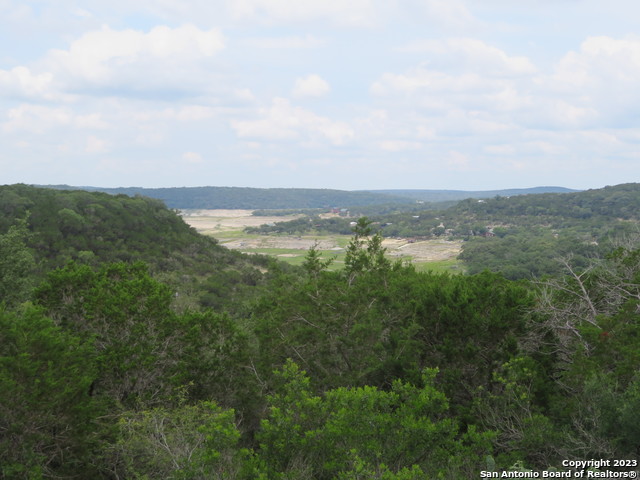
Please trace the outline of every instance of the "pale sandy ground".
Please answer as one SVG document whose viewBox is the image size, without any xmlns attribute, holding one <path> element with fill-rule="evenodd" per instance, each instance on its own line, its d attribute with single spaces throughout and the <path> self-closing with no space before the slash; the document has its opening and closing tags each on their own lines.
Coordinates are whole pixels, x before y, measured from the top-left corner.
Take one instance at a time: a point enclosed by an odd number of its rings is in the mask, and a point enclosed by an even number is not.
<svg viewBox="0 0 640 480">
<path fill-rule="evenodd" d="M 260 216 L 252 216 L 253 210 L 182 210 L 181 214 L 186 223 L 192 226 L 202 233 L 210 233 L 237 230 L 241 230 L 245 227 L 252 226 L 259 226 L 265 224 L 291 220 L 299 217 L 297 216 L 274 216 L 270 217 Z"/>
<path fill-rule="evenodd" d="M 316 243 L 319 250 L 340 250 L 341 248 L 335 239 L 328 237 L 317 239 L 305 237 L 281 236 L 266 236 L 258 238 L 243 238 L 225 239 L 224 232 L 237 231 L 248 226 L 257 226 L 269 223 L 290 220 L 298 217 L 294 216 L 283 217 L 279 216 L 268 217 L 251 215 L 252 210 L 184 210 L 182 214 L 184 221 L 202 233 L 214 236 L 227 248 L 248 251 L 258 248 L 300 249 L 302 254 Z M 411 243 L 406 239 L 384 239 L 383 244 L 388 250 L 390 256 L 398 258 L 407 257 L 412 257 L 413 261 L 419 263 L 454 259 L 461 251 L 461 241 L 450 241 L 437 239 Z M 296 256 L 290 253 L 280 256 Z"/>
<path fill-rule="evenodd" d="M 400 257 L 407 256 L 412 257 L 414 262 L 419 263 L 434 261 L 450 260 L 456 258 L 460 253 L 462 244 L 462 240 L 451 241 L 436 239 L 410 243 L 405 239 L 390 239 L 383 241 L 383 246 L 387 248 L 391 256 Z"/>
</svg>

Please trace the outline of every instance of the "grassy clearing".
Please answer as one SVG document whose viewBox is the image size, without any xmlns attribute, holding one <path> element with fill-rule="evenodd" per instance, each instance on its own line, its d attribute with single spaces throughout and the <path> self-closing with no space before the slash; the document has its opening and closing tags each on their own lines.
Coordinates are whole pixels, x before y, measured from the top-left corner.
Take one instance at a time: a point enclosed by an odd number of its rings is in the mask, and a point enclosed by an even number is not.
<svg viewBox="0 0 640 480">
<path fill-rule="evenodd" d="M 308 250 L 315 244 L 323 259 L 333 259 L 329 269 L 335 270 L 344 267 L 345 249 L 351 239 L 351 235 L 325 235 L 315 234 L 299 236 L 285 236 L 248 234 L 243 230 L 245 226 L 254 226 L 259 222 L 274 221 L 263 217 L 252 217 L 249 211 L 227 211 L 193 211 L 183 219 L 202 233 L 216 238 L 223 246 L 250 254 L 262 254 L 276 257 L 280 260 L 295 265 L 302 265 Z M 461 247 L 461 243 L 434 240 L 415 242 L 409 242 L 405 239 L 384 239 L 390 261 L 410 261 L 420 271 L 463 273 L 464 269 L 461 263 L 456 259 Z"/>
<path fill-rule="evenodd" d="M 346 253 L 345 249 L 352 237 L 335 235 L 327 236 L 284 237 L 272 236 L 249 235 L 238 230 L 229 236 L 227 231 L 219 235 L 215 235 L 222 244 L 249 254 L 261 254 L 276 257 L 280 260 L 293 265 L 299 266 L 303 264 L 307 251 L 313 244 L 324 245 L 335 245 L 332 249 L 317 248 L 323 260 L 332 259 L 329 270 L 336 270 L 343 267 Z M 403 252 L 391 246 L 388 250 L 388 258 L 392 261 L 402 260 L 413 263 L 418 271 L 432 271 L 438 273 L 446 272 L 453 273 L 464 273 L 463 265 L 457 259 L 453 258 L 438 260 L 425 260 Z M 283 248 L 277 245 L 288 243 L 296 246 L 290 248 Z"/>
<path fill-rule="evenodd" d="M 445 273 L 460 274 L 464 273 L 463 265 L 459 261 L 455 259 L 436 261 L 416 261 L 408 256 L 399 257 L 390 255 L 389 258 L 392 262 L 398 260 L 411 262 L 418 271 L 431 271 L 435 273 Z M 305 260 L 306 250 L 292 249 L 266 248 L 256 248 L 254 249 L 242 249 L 243 253 L 254 254 L 262 254 L 276 257 L 280 260 L 292 265 L 301 266 Z M 337 270 L 344 267 L 345 251 L 319 250 L 322 260 L 332 259 L 332 262 L 327 269 L 331 270 Z"/>
<path fill-rule="evenodd" d="M 455 259 L 450 260 L 435 261 L 425 262 L 414 262 L 415 267 L 419 271 L 431 271 L 435 273 L 446 273 L 461 274 L 466 273 L 463 264 L 459 260 Z"/>
</svg>

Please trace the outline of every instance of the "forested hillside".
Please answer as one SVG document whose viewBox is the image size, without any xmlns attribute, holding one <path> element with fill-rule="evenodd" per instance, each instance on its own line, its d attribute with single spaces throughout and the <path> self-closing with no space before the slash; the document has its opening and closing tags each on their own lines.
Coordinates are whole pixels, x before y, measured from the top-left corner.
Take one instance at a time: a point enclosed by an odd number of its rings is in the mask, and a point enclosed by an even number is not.
<svg viewBox="0 0 640 480">
<path fill-rule="evenodd" d="M 161 200 L 170 208 L 189 209 L 294 209 L 327 208 L 338 206 L 355 206 L 378 205 L 391 203 L 402 204 L 410 204 L 416 202 L 410 198 L 382 193 L 374 193 L 362 191 L 349 191 L 326 189 L 283 188 L 213 187 L 142 188 L 136 187 L 107 188 L 85 187 L 73 187 L 65 185 L 47 187 L 59 189 L 86 189 L 113 194 L 122 194 L 132 196 L 141 195 Z"/>
<path fill-rule="evenodd" d="M 53 268 L 62 267 L 71 261 L 95 267 L 111 262 L 144 262 L 156 276 L 171 284 L 183 303 L 191 303 L 206 296 L 213 302 L 210 285 L 218 285 L 221 290 L 239 289 L 243 284 L 256 285 L 264 275 L 260 272 L 270 263 L 266 257 L 246 256 L 219 246 L 214 239 L 200 235 L 159 200 L 141 196 L 111 195 L 104 193 L 69 190 L 63 191 L 19 185 L 0 187 L 0 233 L 6 233 L 13 224 L 14 235 L 21 235 L 33 256 L 34 266 L 30 276 L 35 282 Z M 210 280 L 213 270 L 217 275 Z"/>
<path fill-rule="evenodd" d="M 589 264 L 589 259 L 607 252 L 626 237 L 637 234 L 640 227 L 640 184 L 624 184 L 616 186 L 582 192 L 558 195 L 540 195 L 533 198 L 524 197 L 498 198 L 481 203 L 469 201 L 461 202 L 451 209 L 452 217 L 467 218 L 473 233 L 461 256 L 472 274 L 487 269 L 501 272 L 511 278 L 538 277 L 547 274 L 557 274 L 561 272 L 563 259 L 572 258 L 573 263 L 584 267 Z"/>
<path fill-rule="evenodd" d="M 373 213 L 356 208 L 351 211 L 351 215 L 365 214 L 376 223 L 381 234 L 386 237 L 423 238 L 461 238 L 466 240 L 462 257 L 470 272 L 476 273 L 485 269 L 500 272 L 512 279 L 537 277 L 547 274 L 559 274 L 562 268 L 558 258 L 570 256 L 583 267 L 590 258 L 612 248 L 611 241 L 637 232 L 640 219 L 640 184 L 624 184 L 605 188 L 572 193 L 552 193 L 493 198 L 484 200 L 466 199 L 444 209 L 431 208 L 419 211 L 395 213 Z M 317 215 L 292 221 L 251 229 L 255 233 L 281 233 L 298 234 L 311 231 L 348 234 L 353 218 L 338 217 L 323 219 Z"/>
<path fill-rule="evenodd" d="M 438 190 L 389 190 L 349 191 L 329 189 L 281 188 L 216 187 L 184 187 L 162 188 L 122 187 L 115 188 L 77 187 L 65 185 L 49 185 L 42 187 L 66 190 L 76 190 L 99 191 L 115 195 L 122 194 L 133 196 L 140 195 L 161 200 L 170 208 L 189 209 L 304 209 L 339 207 L 343 208 L 392 205 L 399 208 L 421 202 L 431 203 L 454 202 L 470 198 L 490 198 L 497 195 L 508 196 L 531 194 L 568 192 L 572 190 L 560 187 L 539 187 L 527 189 L 515 189 L 484 191 Z"/>
<path fill-rule="evenodd" d="M 608 469 L 619 473 L 637 467 L 640 426 L 636 420 L 640 403 L 640 239 L 632 236 L 582 267 L 568 260 L 560 273 L 541 280 L 512 281 L 499 273 L 456 275 L 424 273 L 386 258 L 381 238 L 365 218 L 357 221 L 342 270 L 331 270 L 315 249 L 309 250 L 302 269 L 285 269 L 282 265 L 230 253 L 186 227 L 176 215 L 152 199 L 2 186 L 2 229 L 0 233 L 0 473 L 1 479 L 128 479 L 407 480 L 480 478 L 480 472 L 568 470 L 562 460 L 625 459 L 629 463 Z M 180 305 L 175 284 L 183 275 L 190 280 L 197 301 Z"/>
<path fill-rule="evenodd" d="M 492 198 L 496 196 L 510 196 L 534 194 L 555 193 L 568 193 L 576 190 L 560 187 L 535 187 L 533 188 L 509 189 L 478 191 L 452 190 L 423 190 L 419 189 L 407 190 L 403 189 L 387 190 L 371 190 L 372 193 L 382 193 L 390 195 L 406 197 L 425 202 L 447 202 L 464 200 L 469 198 L 482 199 Z"/>
</svg>

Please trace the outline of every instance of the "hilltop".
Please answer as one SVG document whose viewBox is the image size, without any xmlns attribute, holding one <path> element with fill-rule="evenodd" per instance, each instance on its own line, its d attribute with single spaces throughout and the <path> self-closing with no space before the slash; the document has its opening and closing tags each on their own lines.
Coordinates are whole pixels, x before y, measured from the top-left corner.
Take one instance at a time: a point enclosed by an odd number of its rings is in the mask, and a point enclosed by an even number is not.
<svg viewBox="0 0 640 480">
<path fill-rule="evenodd" d="M 640 352 L 640 256 L 638 228 L 639 185 L 629 184 L 586 192 L 467 200 L 438 212 L 394 216 L 403 229 L 430 228 L 428 235 L 464 237 L 465 255 L 469 275 L 439 274 L 388 258 L 379 233 L 389 234 L 395 224 L 328 215 L 352 227 L 341 268 L 330 270 L 331 259 L 321 258 L 317 246 L 309 249 L 300 268 L 288 267 L 264 257 L 235 254 L 191 229 L 158 199 L 72 190 L 63 191 L 18 185 L 0 187 L 0 479 L 123 478 L 333 479 L 380 478 L 391 480 L 434 478 L 473 478 L 481 471 L 551 471 L 568 458 L 637 458 Z M 603 248 L 607 236 L 636 229 L 628 242 Z M 556 255 L 566 256 L 560 272 L 551 270 Z"/>
<path fill-rule="evenodd" d="M 134 197 L 76 190 L 58 190 L 21 185 L 0 186 L 0 236 L 21 221 L 26 223 L 25 243 L 32 253 L 35 261 L 34 281 L 53 268 L 62 267 L 71 261 L 94 267 L 110 262 L 144 262 L 155 276 L 170 284 L 179 295 L 182 303 L 194 302 L 214 286 L 218 297 L 229 296 L 224 302 L 231 301 L 232 290 L 239 294 L 243 284 L 257 285 L 272 261 L 266 257 L 244 255 L 221 246 L 213 238 L 202 235 L 185 223 L 176 212 L 167 208 L 160 200 L 139 196 Z M 209 295 L 209 303 L 220 300 Z M 210 287 L 201 286 L 205 279 Z"/>
<path fill-rule="evenodd" d="M 471 274 L 487 269 L 499 272 L 512 279 L 558 273 L 562 267 L 557 258 L 572 254 L 583 264 L 602 249 L 600 245 L 637 232 L 640 219 L 640 184 L 631 183 L 580 192 L 527 194 L 514 196 L 498 196 L 484 199 L 468 198 L 442 208 L 416 209 L 410 212 L 371 213 L 363 208 L 352 208 L 350 218 L 341 217 L 323 218 L 316 216 L 302 217 L 295 220 L 251 229 L 252 233 L 273 234 L 298 234 L 311 231 L 349 234 L 354 217 L 366 215 L 375 223 L 382 236 L 423 239 L 442 238 L 466 240 L 461 257 Z"/>
<path fill-rule="evenodd" d="M 388 190 L 371 190 L 372 193 L 378 193 L 402 197 L 411 198 L 417 201 L 428 202 L 446 202 L 457 201 L 471 198 L 478 199 L 484 199 L 499 196 L 503 197 L 523 195 L 553 193 L 568 193 L 578 191 L 569 188 L 554 186 L 542 186 L 540 187 L 513 189 L 508 189 L 477 191 L 453 190 L 404 189 Z"/>
<path fill-rule="evenodd" d="M 152 188 L 132 187 L 106 188 L 86 186 L 80 187 L 65 185 L 43 185 L 39 187 L 63 190 L 75 190 L 98 191 L 114 195 L 121 194 L 132 196 L 140 195 L 161 200 L 170 208 L 187 209 L 312 209 L 316 208 L 380 206 L 389 204 L 410 205 L 419 202 L 448 202 L 471 198 L 489 198 L 497 195 L 506 196 L 545 193 L 564 193 L 572 191 L 561 187 L 539 187 L 528 189 L 517 189 L 482 191 L 440 190 L 389 190 L 349 191 L 330 189 L 284 188 L 260 188 L 205 186 L 201 187 Z"/>
</svg>

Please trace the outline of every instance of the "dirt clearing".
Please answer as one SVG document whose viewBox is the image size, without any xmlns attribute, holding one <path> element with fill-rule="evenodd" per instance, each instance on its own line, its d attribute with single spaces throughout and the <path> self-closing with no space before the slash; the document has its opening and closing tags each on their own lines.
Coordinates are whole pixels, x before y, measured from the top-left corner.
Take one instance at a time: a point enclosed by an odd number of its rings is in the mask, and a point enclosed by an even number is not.
<svg viewBox="0 0 640 480">
<path fill-rule="evenodd" d="M 299 218 L 299 215 L 281 216 L 252 216 L 253 210 L 218 210 L 181 210 L 180 214 L 186 222 L 200 232 L 205 234 L 210 233 L 229 231 L 240 230 L 250 226 L 255 227 L 266 224 L 291 220 Z"/>
<path fill-rule="evenodd" d="M 252 216 L 252 210 L 184 210 L 181 214 L 185 222 L 192 226 L 201 233 L 213 236 L 225 247 L 239 250 L 246 253 L 256 253 L 259 249 L 284 259 L 304 256 L 305 252 L 315 244 L 320 251 L 341 253 L 348 242 L 349 236 L 337 235 L 313 236 L 265 236 L 244 234 L 242 230 L 246 227 L 285 221 L 299 218 L 299 215 L 283 216 Z M 383 244 L 390 258 L 399 259 L 406 258 L 415 263 L 454 261 L 461 250 L 462 241 L 450 241 L 438 239 L 419 241 L 411 241 L 407 239 L 384 239 Z"/>
</svg>

